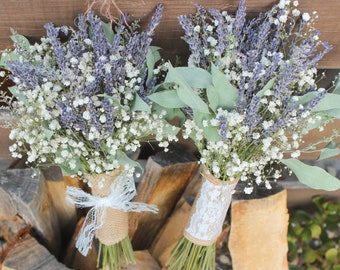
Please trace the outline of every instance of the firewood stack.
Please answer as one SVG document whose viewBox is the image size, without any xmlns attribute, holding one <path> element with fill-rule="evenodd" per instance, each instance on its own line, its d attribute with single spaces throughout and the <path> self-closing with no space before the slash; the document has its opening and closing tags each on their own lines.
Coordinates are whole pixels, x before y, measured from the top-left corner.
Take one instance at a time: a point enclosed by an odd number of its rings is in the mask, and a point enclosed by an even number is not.
<svg viewBox="0 0 340 270">
<path fill-rule="evenodd" d="M 31 270 L 36 269 L 72 269 L 91 270 L 96 269 L 96 240 L 91 251 L 87 257 L 83 257 L 75 248 L 75 243 L 87 209 L 76 209 L 65 201 L 66 186 L 73 186 L 88 189 L 82 182 L 75 178 L 63 177 L 58 167 L 52 167 L 42 171 L 25 168 L 24 162 L 15 162 L 9 167 L 0 171 L 0 222 L 2 245 L 0 251 L 1 261 L 3 269 Z M 159 152 L 139 162 L 145 165 L 141 179 L 137 182 L 137 195 L 133 200 L 157 205 L 159 209 L 159 214 L 139 213 L 130 213 L 129 232 L 136 255 L 137 265 L 128 266 L 127 269 L 162 269 L 173 247 L 182 235 L 183 230 L 190 215 L 190 208 L 200 184 L 200 168 L 195 157 L 190 152 L 174 146 L 169 152 Z"/>
</svg>

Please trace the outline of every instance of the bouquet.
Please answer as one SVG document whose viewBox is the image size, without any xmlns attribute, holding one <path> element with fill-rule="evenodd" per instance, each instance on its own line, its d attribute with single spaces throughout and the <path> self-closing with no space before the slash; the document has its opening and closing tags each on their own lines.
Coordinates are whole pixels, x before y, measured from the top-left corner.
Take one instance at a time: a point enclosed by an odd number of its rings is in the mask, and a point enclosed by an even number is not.
<svg viewBox="0 0 340 270">
<path fill-rule="evenodd" d="M 160 59 L 158 48 L 151 46 L 152 37 L 160 20 L 163 9 L 162 5 L 158 5 L 147 29 L 139 33 L 138 21 L 125 25 L 129 18 L 125 16 L 115 25 L 101 21 L 92 11 L 78 16 L 76 20 L 76 28 L 65 26 L 57 27 L 50 23 L 45 25 L 47 36 L 40 39 L 40 43 L 32 45 L 21 35 L 14 33 L 12 37 L 15 47 L 13 51 L 2 55 L 1 64 L 11 72 L 10 78 L 16 85 L 10 89 L 15 99 L 9 106 L 16 119 L 12 126 L 10 138 L 15 141 L 10 148 L 13 157 L 22 158 L 26 156 L 28 165 L 40 167 L 54 165 L 60 166 L 65 175 L 78 176 L 92 188 L 92 195 L 74 188 L 67 188 L 67 200 L 79 207 L 92 207 L 88 213 L 76 244 L 80 252 L 85 256 L 89 252 L 94 234 L 100 241 L 98 258 L 102 259 L 102 266 L 111 269 L 120 269 L 121 265 L 135 261 L 128 233 L 128 211 L 146 211 L 157 212 L 156 206 L 130 202 L 136 193 L 133 176 L 138 163 L 131 158 L 143 141 L 155 140 L 166 149 L 170 141 L 176 140 L 177 129 L 164 121 L 165 111 L 156 113 L 152 111 L 151 103 L 147 96 L 157 82 L 154 72 L 155 63 Z"/>
<path fill-rule="evenodd" d="M 333 138 L 340 136 L 336 131 L 329 137 L 301 149 L 300 145 L 308 131 L 317 127 L 321 130 L 323 126 L 333 119 L 339 117 L 339 89 L 333 92 L 318 88 L 316 84 L 317 74 L 317 63 L 331 48 L 327 43 L 319 41 L 319 32 L 313 27 L 318 14 L 301 13 L 297 8 L 299 2 L 282 0 L 267 11 L 252 19 L 247 19 L 245 1 L 242 0 L 235 15 L 214 9 L 206 10 L 203 6 L 197 5 L 197 14 L 178 17 L 184 32 L 183 38 L 189 46 L 190 54 L 187 67 L 173 67 L 168 64 L 168 71 L 163 87 L 158 88 L 149 97 L 152 101 L 184 118 L 183 138 L 190 138 L 196 146 L 200 155 L 200 162 L 205 168 L 202 185 L 194 203 L 191 218 L 182 238 L 172 252 L 169 262 L 169 269 L 215 269 L 215 242 L 221 231 L 223 222 L 230 203 L 232 193 L 238 181 L 247 181 L 245 193 L 251 193 L 254 185 L 264 185 L 270 190 L 270 180 L 277 180 L 281 175 L 281 170 L 271 164 L 282 164 L 294 172 L 300 181 L 312 187 L 330 190 L 340 188 L 340 181 L 318 167 L 308 166 L 297 159 L 302 152 L 320 151 L 320 159 L 339 152 Z M 323 150 L 318 146 L 327 143 Z"/>
</svg>

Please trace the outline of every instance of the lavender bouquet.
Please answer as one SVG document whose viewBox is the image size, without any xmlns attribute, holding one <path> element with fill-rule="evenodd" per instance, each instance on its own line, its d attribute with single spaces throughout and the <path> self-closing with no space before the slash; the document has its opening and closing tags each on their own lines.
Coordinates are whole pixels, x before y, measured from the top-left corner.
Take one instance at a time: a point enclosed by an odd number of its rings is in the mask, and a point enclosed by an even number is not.
<svg viewBox="0 0 340 270">
<path fill-rule="evenodd" d="M 340 181 L 327 173 L 319 167 L 309 166 L 298 160 L 301 152 L 320 151 L 320 159 L 339 153 L 338 145 L 332 140 L 340 134 L 336 131 L 321 143 L 327 143 L 324 148 L 317 148 L 321 142 L 316 142 L 302 149 L 300 146 L 304 136 L 313 128 L 321 128 L 333 119 L 339 117 L 340 97 L 338 90 L 333 92 L 318 88 L 316 84 L 317 70 L 317 63 L 331 48 L 327 43 L 319 41 L 319 33 L 313 26 L 318 14 L 301 13 L 297 8 L 299 2 L 282 0 L 267 11 L 252 19 L 246 19 L 245 1 L 242 0 L 235 15 L 214 9 L 207 10 L 198 4 L 196 14 L 178 17 L 185 34 L 183 38 L 188 45 L 191 53 L 188 62 L 188 67 L 176 67 L 168 66 L 168 73 L 164 85 L 149 96 L 151 100 L 185 118 L 183 129 L 183 138 L 190 138 L 196 145 L 200 155 L 200 163 L 204 165 L 203 182 L 199 193 L 196 198 L 189 223 L 184 232 L 184 236 L 175 247 L 169 260 L 169 269 L 215 269 L 215 242 L 221 231 L 223 222 L 230 203 L 232 193 L 238 181 L 249 182 L 244 191 L 249 194 L 255 185 L 264 185 L 270 190 L 270 180 L 277 179 L 281 176 L 281 171 L 271 164 L 281 163 L 294 172 L 300 181 L 314 188 L 333 190 L 340 188 Z"/>
<path fill-rule="evenodd" d="M 119 269 L 123 265 L 134 261 L 132 248 L 128 235 L 128 211 L 145 211 L 158 212 L 155 206 L 130 202 L 136 192 L 133 177 L 137 164 L 128 153 L 134 153 L 140 146 L 141 142 L 153 140 L 158 141 L 160 146 L 166 149 L 170 141 L 176 140 L 177 129 L 171 126 L 164 120 L 165 112 L 156 113 L 152 111 L 151 103 L 147 96 L 157 82 L 154 72 L 154 65 L 160 58 L 157 48 L 150 45 L 156 28 L 160 21 L 163 7 L 158 5 L 147 29 L 139 33 L 139 27 L 137 22 L 125 25 L 129 18 L 125 16 L 115 25 L 101 21 L 92 11 L 79 15 L 76 21 L 76 29 L 65 26 L 57 27 L 49 23 L 45 25 L 47 36 L 40 39 L 40 43 L 32 45 L 21 35 L 13 33 L 15 50 L 2 55 L 1 64 L 12 73 L 10 77 L 15 84 L 11 91 L 15 99 L 10 105 L 10 109 L 16 118 L 9 137 L 16 142 L 9 148 L 13 157 L 22 158 L 25 154 L 29 165 L 39 167 L 54 165 L 60 166 L 65 175 L 78 176 L 92 188 L 92 195 L 73 188 L 67 188 L 67 199 L 78 207 L 91 207 L 77 241 L 76 246 L 85 257 L 91 247 L 94 234 L 100 240 L 99 256 L 102 260 L 102 266 L 111 269 Z"/>
</svg>

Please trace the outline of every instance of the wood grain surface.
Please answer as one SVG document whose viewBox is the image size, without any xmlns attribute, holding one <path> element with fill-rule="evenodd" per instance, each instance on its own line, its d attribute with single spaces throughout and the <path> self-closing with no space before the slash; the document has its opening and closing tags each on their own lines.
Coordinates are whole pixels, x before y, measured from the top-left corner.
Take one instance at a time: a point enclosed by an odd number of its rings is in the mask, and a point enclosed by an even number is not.
<svg viewBox="0 0 340 270">
<path fill-rule="evenodd" d="M 8 48 L 12 44 L 9 38 L 11 27 L 19 33 L 24 35 L 34 40 L 44 35 L 45 31 L 43 25 L 49 22 L 53 22 L 57 25 L 72 25 L 73 21 L 77 14 L 85 11 L 87 6 L 87 0 L 1 0 L 3 4 L 0 9 L 0 49 Z M 145 25 L 149 20 L 152 13 L 157 3 L 164 3 L 165 10 L 161 24 L 158 28 L 154 40 L 154 44 L 163 48 L 162 54 L 164 58 L 173 60 L 175 55 L 181 56 L 185 63 L 187 52 L 187 45 L 179 38 L 183 33 L 178 23 L 177 16 L 183 14 L 187 14 L 195 12 L 194 3 L 200 3 L 207 7 L 213 7 L 234 12 L 240 0 L 199 0 L 195 1 L 175 0 L 153 1 L 155 0 L 115 0 L 121 11 L 129 13 L 135 19 L 141 19 L 141 25 Z M 300 0 L 300 9 L 304 12 L 313 12 L 315 9 L 319 15 L 319 19 L 317 23 L 317 27 L 321 32 L 321 39 L 327 41 L 333 46 L 333 50 L 320 63 L 319 68 L 340 68 L 340 25 L 338 22 L 340 15 L 340 0 Z M 270 0 L 248 0 L 246 4 L 247 8 L 247 12 L 250 17 L 268 9 L 278 1 Z M 112 9 L 112 14 L 118 16 L 118 12 Z"/>
</svg>

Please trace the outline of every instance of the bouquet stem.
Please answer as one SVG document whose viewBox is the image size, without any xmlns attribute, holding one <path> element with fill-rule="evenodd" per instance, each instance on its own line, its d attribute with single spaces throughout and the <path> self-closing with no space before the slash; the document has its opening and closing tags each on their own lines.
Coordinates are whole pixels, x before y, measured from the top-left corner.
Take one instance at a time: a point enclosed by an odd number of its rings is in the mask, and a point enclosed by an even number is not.
<svg viewBox="0 0 340 270">
<path fill-rule="evenodd" d="M 192 208 L 189 223 L 184 232 L 183 236 L 179 241 L 172 252 L 168 261 L 169 270 L 215 270 L 215 253 L 216 247 L 215 243 L 222 230 L 223 225 L 227 211 L 230 205 L 233 191 L 238 181 L 221 181 L 208 173 L 203 173 L 203 181 L 199 193 L 196 197 L 194 204 Z"/>
<path fill-rule="evenodd" d="M 167 263 L 169 265 L 168 270 L 191 270 L 195 269 L 214 270 L 215 268 L 215 243 L 208 246 L 204 246 L 198 245 L 192 242 L 185 237 L 182 237 L 175 247 Z"/>
<path fill-rule="evenodd" d="M 102 226 L 96 232 L 96 236 L 99 241 L 99 247 L 97 261 L 97 265 L 106 270 L 120 270 L 123 266 L 131 263 L 135 263 L 135 260 L 132 246 L 128 234 L 128 213 L 123 211 L 111 208 L 107 208 L 105 211 L 105 216 L 103 220 L 98 222 L 102 222 Z M 120 173 L 120 171 L 119 170 L 109 173 L 111 174 L 97 175 L 93 175 L 88 177 L 92 185 L 92 192 L 97 195 L 105 197 L 109 193 L 111 184 L 114 182 Z M 106 180 L 100 186 L 100 182 L 104 179 Z"/>
<path fill-rule="evenodd" d="M 106 245 L 100 242 L 99 247 L 97 261 L 97 267 L 101 267 L 107 270 L 120 270 L 122 266 L 130 264 L 134 264 L 136 263 L 132 246 L 130 240 L 127 235 L 124 239 L 117 243 L 112 245 Z"/>
</svg>

